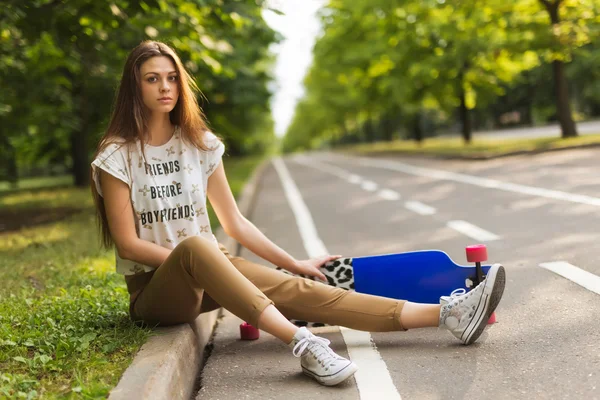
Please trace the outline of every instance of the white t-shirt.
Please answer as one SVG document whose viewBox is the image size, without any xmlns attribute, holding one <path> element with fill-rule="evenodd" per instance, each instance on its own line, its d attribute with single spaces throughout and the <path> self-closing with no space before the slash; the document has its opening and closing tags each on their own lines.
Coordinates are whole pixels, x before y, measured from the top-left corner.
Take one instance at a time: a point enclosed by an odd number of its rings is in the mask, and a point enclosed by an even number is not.
<svg viewBox="0 0 600 400">
<path fill-rule="evenodd" d="M 206 191 L 208 179 L 220 163 L 224 150 L 224 144 L 208 131 L 205 135 L 204 142 L 211 151 L 203 151 L 185 143 L 178 126 L 172 138 L 162 146 L 145 146 L 146 163 L 144 162 L 139 141 L 134 145 L 110 144 L 92 163 L 93 178 L 98 192 L 102 197 L 98 167 L 130 185 L 132 205 L 138 237 L 172 250 L 178 243 L 191 236 L 202 236 L 218 244 L 211 230 L 209 218 L 206 209 Z M 151 271 L 156 268 L 120 258 L 116 251 L 116 272 L 126 275 Z"/>
</svg>

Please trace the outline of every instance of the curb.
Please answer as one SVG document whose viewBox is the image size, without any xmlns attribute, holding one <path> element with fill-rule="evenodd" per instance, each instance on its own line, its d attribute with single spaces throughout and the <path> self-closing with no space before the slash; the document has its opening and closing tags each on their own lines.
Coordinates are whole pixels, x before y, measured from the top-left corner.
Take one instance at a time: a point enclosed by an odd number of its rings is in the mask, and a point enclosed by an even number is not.
<svg viewBox="0 0 600 400">
<path fill-rule="evenodd" d="M 110 391 L 108 400 L 116 400 L 148 399 L 155 400 L 188 399 L 192 396 L 198 376 L 203 366 L 206 346 L 212 338 L 217 321 L 222 313 L 222 308 L 211 312 L 202 314 L 192 323 L 169 327 L 156 328 L 153 334 L 137 353 L 133 361 L 123 374 L 117 386 Z M 244 186 L 238 202 L 238 206 L 243 215 L 247 216 L 252 211 L 258 187 L 265 168 L 269 164 L 269 160 L 265 160 L 257 168 Z M 215 235 L 220 243 L 224 244 L 232 254 L 237 255 L 240 249 L 239 243 L 225 234 L 220 227 Z"/>
</svg>

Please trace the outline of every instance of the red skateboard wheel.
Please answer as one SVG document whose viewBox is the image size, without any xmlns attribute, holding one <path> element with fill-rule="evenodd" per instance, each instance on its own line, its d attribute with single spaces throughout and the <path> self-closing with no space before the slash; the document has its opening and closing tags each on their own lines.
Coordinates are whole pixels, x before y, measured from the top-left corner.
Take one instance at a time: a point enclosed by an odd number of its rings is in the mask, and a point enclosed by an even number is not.
<svg viewBox="0 0 600 400">
<path fill-rule="evenodd" d="M 242 340 L 255 340 L 259 338 L 259 329 L 258 329 L 251 325 L 245 322 L 241 324 L 240 325 L 240 336 Z"/>
<path fill-rule="evenodd" d="M 497 322 L 496 318 L 496 314 L 497 313 L 493 312 L 488 321 L 488 324 L 493 324 Z"/>
<path fill-rule="evenodd" d="M 482 244 L 466 246 L 466 255 L 468 262 L 481 262 L 487 260 L 487 249 L 486 245 Z"/>
</svg>

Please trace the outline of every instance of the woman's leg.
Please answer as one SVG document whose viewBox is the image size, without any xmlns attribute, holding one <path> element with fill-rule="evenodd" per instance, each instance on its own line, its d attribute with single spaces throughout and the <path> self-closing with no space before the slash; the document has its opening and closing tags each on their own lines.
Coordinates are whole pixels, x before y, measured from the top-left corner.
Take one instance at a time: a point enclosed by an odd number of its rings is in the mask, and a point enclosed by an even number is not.
<svg viewBox="0 0 600 400">
<path fill-rule="evenodd" d="M 413 329 L 421 327 L 437 326 L 439 322 L 440 312 L 440 305 L 430 304 L 421 304 L 409 302 L 406 302 L 403 308 L 400 316 L 402 325 L 405 329 Z M 201 313 L 212 311 L 221 307 L 221 306 L 212 299 L 208 294 L 204 294 L 202 301 Z"/>
<path fill-rule="evenodd" d="M 406 329 L 411 329 L 427 327 L 435 327 L 439 326 L 440 314 L 441 306 L 434 304 L 425 304 L 406 302 L 402 310 L 401 317 L 400 315 L 402 326 Z"/>
<path fill-rule="evenodd" d="M 440 305 L 427 305 L 411 303 L 401 300 L 363 294 L 345 290 L 307 279 L 292 276 L 262 265 L 251 262 L 240 257 L 232 257 L 222 245 L 221 249 L 241 273 L 245 276 L 274 302 L 276 307 L 288 318 L 343 326 L 364 331 L 393 331 L 432 326 L 439 326 Z"/>
<path fill-rule="evenodd" d="M 357 366 L 350 361 L 334 353 L 328 346 L 328 341 L 318 338 L 304 328 L 297 328 L 273 306 L 273 302 L 240 273 L 215 244 L 199 237 L 191 237 L 180 243 L 153 275 L 150 281 L 137 298 L 133 306 L 133 316 L 151 323 L 167 325 L 194 321 L 202 309 L 202 297 L 205 290 L 214 304 L 206 304 L 207 308 L 219 304 L 240 318 L 269 333 L 288 344 L 293 350 L 294 355 L 301 358 L 303 371 L 324 385 L 334 385 L 343 381 L 355 373 Z"/>
<path fill-rule="evenodd" d="M 273 306 L 273 302 L 240 273 L 214 243 L 199 237 L 191 237 L 180 243 L 156 271 L 147 285 L 137 298 L 133 308 L 134 317 L 143 320 L 152 325 L 171 325 L 193 321 L 201 313 L 202 297 L 205 291 L 219 304 L 240 318 L 260 328 L 289 344 L 298 328 L 291 323 Z"/>
</svg>

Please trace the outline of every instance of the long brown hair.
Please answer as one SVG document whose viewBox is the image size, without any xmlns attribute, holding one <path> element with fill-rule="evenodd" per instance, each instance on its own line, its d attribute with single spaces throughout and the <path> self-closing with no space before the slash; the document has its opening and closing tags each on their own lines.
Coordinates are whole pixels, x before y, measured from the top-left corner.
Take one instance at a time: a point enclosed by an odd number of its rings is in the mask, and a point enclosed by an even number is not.
<svg viewBox="0 0 600 400">
<path fill-rule="evenodd" d="M 200 91 L 193 78 L 188 74 L 181 61 L 173 49 L 164 43 L 156 41 L 144 41 L 131 51 L 125 63 L 110 122 L 107 129 L 99 143 L 94 159 L 108 146 L 114 143 L 122 145 L 130 145 L 139 140 L 141 145 L 142 155 L 145 160 L 144 145 L 147 139 L 148 113 L 143 101 L 140 88 L 141 81 L 140 74 L 141 65 L 152 57 L 163 56 L 170 58 L 174 65 L 178 74 L 179 97 L 174 108 L 169 114 L 171 123 L 178 126 L 183 139 L 197 148 L 205 151 L 209 150 L 204 142 L 204 135 L 208 130 L 207 122 L 197 100 L 196 96 Z M 114 242 L 110 234 L 103 198 L 99 194 L 94 183 L 94 177 L 90 176 L 91 189 L 97 213 L 97 220 L 101 235 L 101 242 L 104 247 L 110 248 Z"/>
</svg>

